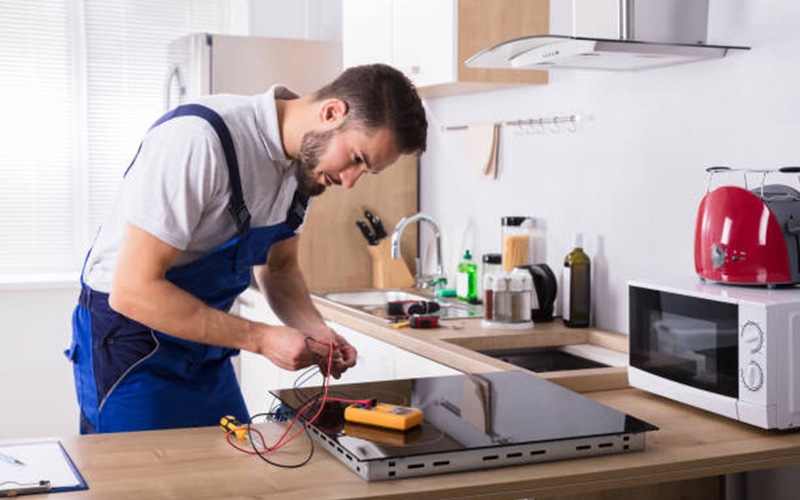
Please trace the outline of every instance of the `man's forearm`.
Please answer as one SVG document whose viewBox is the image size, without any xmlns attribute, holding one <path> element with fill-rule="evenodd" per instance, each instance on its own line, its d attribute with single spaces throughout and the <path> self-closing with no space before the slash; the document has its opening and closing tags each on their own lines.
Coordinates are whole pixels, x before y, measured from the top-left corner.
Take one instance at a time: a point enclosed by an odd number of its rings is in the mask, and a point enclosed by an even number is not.
<svg viewBox="0 0 800 500">
<path fill-rule="evenodd" d="M 121 314 L 161 332 L 184 339 L 206 344 L 245 350 L 262 354 L 259 340 L 263 333 L 263 325 L 246 320 L 208 306 L 198 299 L 165 279 L 144 283 L 138 283 L 132 286 L 117 285 L 112 291 L 109 302 L 112 308 Z"/>
<path fill-rule="evenodd" d="M 323 318 L 312 302 L 301 270 L 295 266 L 288 266 L 280 269 L 267 271 L 257 274 L 257 280 L 260 288 L 273 311 L 285 324 L 301 331 L 308 331 L 325 325 Z"/>
</svg>

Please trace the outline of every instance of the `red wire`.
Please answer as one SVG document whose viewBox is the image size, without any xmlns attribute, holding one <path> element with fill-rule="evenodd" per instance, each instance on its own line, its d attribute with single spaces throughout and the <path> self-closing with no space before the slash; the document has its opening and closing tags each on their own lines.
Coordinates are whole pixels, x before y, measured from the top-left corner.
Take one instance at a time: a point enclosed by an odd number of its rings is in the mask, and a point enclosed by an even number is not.
<svg viewBox="0 0 800 500">
<path fill-rule="evenodd" d="M 245 429 L 244 427 L 229 430 L 226 435 L 227 443 L 239 451 L 253 455 L 272 452 L 277 450 L 289 443 L 312 424 L 318 418 L 327 402 L 332 401 L 366 404 L 371 404 L 371 400 L 367 399 L 363 400 L 356 400 L 328 397 L 328 390 L 330 383 L 330 375 L 332 363 L 334 345 L 331 341 L 329 344 L 329 357 L 325 382 L 325 390 L 322 398 L 317 399 L 313 399 L 296 412 L 295 417 L 274 445 L 268 447 L 262 434 L 256 429 L 250 427 L 251 431 L 257 434 L 264 450 L 262 451 L 257 450 L 252 451 L 241 447 L 235 444 L 230 440 L 230 436 L 238 430 Z M 286 437 L 304 411 L 318 401 L 320 402 L 320 406 L 315 415 L 304 423 L 302 428 L 286 439 Z"/>
</svg>

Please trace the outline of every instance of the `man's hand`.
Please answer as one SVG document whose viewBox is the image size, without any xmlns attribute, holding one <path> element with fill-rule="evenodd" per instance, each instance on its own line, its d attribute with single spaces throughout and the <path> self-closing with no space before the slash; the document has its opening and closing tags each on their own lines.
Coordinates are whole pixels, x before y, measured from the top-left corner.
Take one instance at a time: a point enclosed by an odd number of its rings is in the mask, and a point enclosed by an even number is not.
<svg viewBox="0 0 800 500">
<path fill-rule="evenodd" d="M 295 371 L 302 369 L 317 363 L 324 358 L 326 364 L 328 357 L 328 345 L 317 342 L 306 341 L 306 335 L 293 328 L 282 326 L 272 326 L 264 325 L 260 331 L 261 337 L 258 343 L 259 345 L 258 353 L 268 358 L 277 366 L 286 370 Z"/>
<path fill-rule="evenodd" d="M 344 338 L 340 336 L 332 329 L 326 326 L 321 326 L 310 329 L 305 333 L 314 340 L 308 342 L 311 346 L 316 345 L 324 349 L 324 355 L 317 361 L 324 376 L 328 372 L 329 346 L 333 343 L 333 349 L 332 364 L 330 368 L 330 373 L 335 379 L 339 379 L 344 372 L 356 364 L 357 353 L 356 349 L 347 342 Z M 313 351 L 319 352 L 318 348 Z"/>
</svg>

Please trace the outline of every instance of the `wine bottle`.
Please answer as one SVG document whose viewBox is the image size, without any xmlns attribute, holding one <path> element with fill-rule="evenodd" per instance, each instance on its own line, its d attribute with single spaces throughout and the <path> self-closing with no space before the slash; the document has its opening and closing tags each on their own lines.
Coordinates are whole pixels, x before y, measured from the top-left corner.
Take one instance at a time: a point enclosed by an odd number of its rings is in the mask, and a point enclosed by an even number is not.
<svg viewBox="0 0 800 500">
<path fill-rule="evenodd" d="M 563 307 L 562 316 L 565 325 L 569 327 L 588 327 L 590 320 L 591 298 L 591 264 L 590 259 L 582 249 L 582 234 L 578 233 L 575 237 L 573 250 L 565 257 L 562 275 L 562 303 Z"/>
</svg>

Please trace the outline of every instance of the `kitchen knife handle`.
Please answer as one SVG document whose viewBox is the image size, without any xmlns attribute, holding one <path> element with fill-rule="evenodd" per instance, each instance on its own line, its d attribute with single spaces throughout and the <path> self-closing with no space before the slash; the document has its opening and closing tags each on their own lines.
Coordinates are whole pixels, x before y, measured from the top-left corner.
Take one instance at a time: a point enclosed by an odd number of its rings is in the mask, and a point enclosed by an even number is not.
<svg viewBox="0 0 800 500">
<path fill-rule="evenodd" d="M 377 241 L 384 238 L 388 235 L 387 234 L 383 225 L 380 219 L 370 211 L 365 209 L 364 211 L 364 215 L 367 219 L 374 230 L 376 242 Z"/>
<path fill-rule="evenodd" d="M 366 223 L 360 220 L 356 221 L 357 228 L 358 227 L 370 246 L 377 246 L 377 240 L 375 236 L 371 232 Z"/>
</svg>

